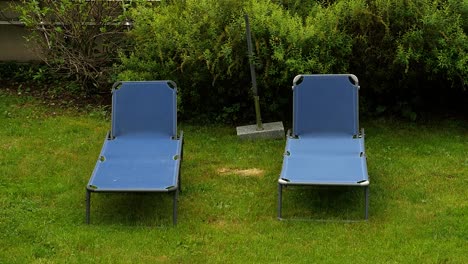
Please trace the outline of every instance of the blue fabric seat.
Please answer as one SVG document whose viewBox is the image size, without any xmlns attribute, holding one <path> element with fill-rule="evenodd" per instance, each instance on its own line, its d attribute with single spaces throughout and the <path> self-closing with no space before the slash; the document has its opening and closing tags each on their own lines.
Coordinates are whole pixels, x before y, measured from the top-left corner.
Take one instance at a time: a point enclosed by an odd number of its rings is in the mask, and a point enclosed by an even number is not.
<svg viewBox="0 0 468 264">
<path fill-rule="evenodd" d="M 157 138 L 149 136 L 131 137 L 117 137 L 112 140 L 106 140 L 103 147 L 102 154 L 104 161 L 99 160 L 96 165 L 94 177 L 90 184 L 94 186 L 95 190 L 105 191 L 162 191 L 173 188 L 177 185 L 176 168 L 177 162 L 174 158 L 178 155 L 179 141 L 168 138 Z M 159 176 L 156 177 L 156 171 Z"/>
<path fill-rule="evenodd" d="M 357 77 L 347 74 L 342 75 L 300 75 L 295 78 L 293 88 L 293 128 L 287 139 L 282 168 L 278 183 L 279 192 L 278 199 L 278 218 L 282 219 L 282 187 L 289 185 L 320 185 L 343 186 L 355 186 L 364 187 L 365 195 L 365 219 L 368 219 L 368 206 L 369 182 L 364 144 L 364 131 L 358 131 L 358 93 L 359 87 Z"/>
<path fill-rule="evenodd" d="M 91 192 L 173 192 L 174 196 L 173 205 L 173 223 L 177 224 L 177 202 L 180 185 L 180 167 L 182 158 L 183 134 L 177 135 L 177 128 L 176 106 L 177 92 L 175 84 L 170 81 L 150 81 L 148 82 L 120 82 L 114 85 L 112 100 L 112 123 L 111 130 L 106 137 L 94 170 L 87 186 L 87 202 L 86 219 L 88 224 L 90 220 L 90 206 Z"/>
</svg>

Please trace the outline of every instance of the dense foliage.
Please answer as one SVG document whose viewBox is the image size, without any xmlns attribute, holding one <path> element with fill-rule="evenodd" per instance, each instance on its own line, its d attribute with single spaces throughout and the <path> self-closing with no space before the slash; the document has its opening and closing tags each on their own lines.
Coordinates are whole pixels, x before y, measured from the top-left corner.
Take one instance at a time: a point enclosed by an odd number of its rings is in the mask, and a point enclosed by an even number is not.
<svg viewBox="0 0 468 264">
<path fill-rule="evenodd" d="M 334 15 L 342 18 L 340 26 L 353 40 L 353 53 L 350 59 L 350 69 L 361 77 L 364 97 L 367 107 L 376 112 L 389 111 L 393 112 L 397 111 L 412 119 L 416 118 L 416 111 L 456 104 L 460 105 L 464 102 L 458 99 L 462 97 L 468 83 L 468 41 L 467 37 L 468 15 L 466 11 L 468 7 L 468 1 L 458 0 L 441 0 L 437 1 L 417 0 L 400 0 L 396 1 L 379 0 L 375 1 L 352 1 L 341 1 L 334 6 Z"/>
<path fill-rule="evenodd" d="M 326 22 L 319 27 L 304 25 L 301 17 L 290 14 L 281 6 L 268 1 L 234 1 L 230 0 L 218 1 L 204 0 L 178 2 L 171 4 L 163 4 L 157 8 L 139 8 L 134 10 L 135 26 L 133 32 L 135 47 L 132 53 L 123 59 L 124 70 L 120 76 L 126 79 L 163 79 L 167 78 L 175 80 L 180 86 L 184 114 L 188 116 L 209 113 L 214 117 L 231 119 L 244 118 L 252 113 L 252 105 L 249 94 L 250 79 L 246 46 L 244 13 L 250 14 L 255 46 L 255 61 L 263 104 L 264 114 L 277 117 L 290 117 L 284 110 L 289 100 L 291 80 L 296 74 L 306 72 L 339 72 L 346 71 L 347 65 L 340 64 L 351 52 L 351 40 L 336 28 L 328 30 Z"/>
<path fill-rule="evenodd" d="M 412 119 L 418 118 L 418 111 L 435 111 L 448 106 L 461 108 L 467 103 L 468 67 L 468 0 L 223 0 L 166 0 L 155 2 L 137 0 L 125 2 L 105 1 L 63 1 L 35 0 L 22 2 L 17 10 L 21 12 L 21 20 L 34 31 L 31 39 L 40 45 L 40 52 L 50 68 L 43 68 L 48 74 L 54 71 L 75 78 L 80 85 L 78 90 L 89 92 L 108 90 L 111 80 L 135 80 L 172 79 L 179 84 L 180 108 L 183 117 L 235 122 L 253 118 L 254 113 L 250 89 L 249 59 L 247 55 L 244 14 L 249 14 L 254 44 L 254 62 L 256 66 L 264 121 L 290 118 L 291 100 L 291 82 L 295 75 L 311 73 L 354 73 L 359 77 L 361 86 L 361 110 L 367 114 L 399 114 Z M 42 70 L 34 73 L 39 81 L 45 75 Z M 133 26 L 129 33 L 125 23 L 130 21 Z"/>
<path fill-rule="evenodd" d="M 128 4 L 114 1 L 84 1 L 64 0 L 60 1 L 48 0 L 38 0 L 26 1 L 22 0 L 14 7 L 20 15 L 20 19 L 32 33 L 28 38 L 33 43 L 32 47 L 48 66 L 57 73 L 73 78 L 80 84 L 82 91 L 89 93 L 98 91 L 100 86 L 108 86 L 112 72 L 112 64 L 118 61 L 117 52 L 125 41 L 124 34 L 127 30 L 125 24 L 126 18 L 124 14 Z"/>
<path fill-rule="evenodd" d="M 250 15 L 254 40 L 255 56 L 264 115 L 268 118 L 288 118 L 291 93 L 289 87 L 294 76 L 301 73 L 355 73 L 361 79 L 363 110 L 374 113 L 389 112 L 402 114 L 410 118 L 416 118 L 416 111 L 430 107 L 461 103 L 459 95 L 464 95 L 468 81 L 468 43 L 467 39 L 468 21 L 468 1 L 464 0 L 375 0 L 308 1 L 226 0 L 188 0 L 184 1 L 164 1 L 158 6 L 135 8 L 132 13 L 136 25 L 131 33 L 135 44 L 131 52 L 122 55 L 121 79 L 173 79 L 180 85 L 183 116 L 190 117 L 201 115 L 231 120 L 253 116 L 253 107 L 249 95 L 250 80 L 246 47 L 244 12 Z"/>
</svg>

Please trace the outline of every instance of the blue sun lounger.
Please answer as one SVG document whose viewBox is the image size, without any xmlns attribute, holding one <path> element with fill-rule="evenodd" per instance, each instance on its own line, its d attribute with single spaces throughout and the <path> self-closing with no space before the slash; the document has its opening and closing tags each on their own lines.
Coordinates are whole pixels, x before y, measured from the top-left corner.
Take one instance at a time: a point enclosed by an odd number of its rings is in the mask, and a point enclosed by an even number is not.
<svg viewBox="0 0 468 264">
<path fill-rule="evenodd" d="M 278 183 L 278 218 L 282 220 L 282 186 L 296 185 L 301 186 L 352 186 L 363 187 L 365 195 L 365 219 L 368 220 L 368 209 L 369 183 L 364 145 L 364 130 L 359 131 L 358 110 L 358 94 L 359 88 L 357 76 L 347 74 L 341 75 L 297 75 L 293 82 L 293 124 L 292 133 L 288 133 L 282 169 Z"/>
<path fill-rule="evenodd" d="M 90 223 L 90 205 L 92 192 L 173 192 L 173 224 L 177 224 L 177 203 L 180 186 L 180 167 L 182 158 L 183 136 L 182 132 L 177 137 L 177 87 L 172 81 L 148 81 L 146 82 L 119 82 L 114 84 L 112 92 L 112 113 L 111 128 L 106 137 L 94 170 L 86 188 L 86 222 Z"/>
</svg>

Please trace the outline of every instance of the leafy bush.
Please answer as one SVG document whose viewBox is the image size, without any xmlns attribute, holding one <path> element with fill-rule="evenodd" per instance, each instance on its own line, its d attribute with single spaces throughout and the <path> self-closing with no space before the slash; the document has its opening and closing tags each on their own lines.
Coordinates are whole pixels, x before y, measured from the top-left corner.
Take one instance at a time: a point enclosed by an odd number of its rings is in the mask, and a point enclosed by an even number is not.
<svg viewBox="0 0 468 264">
<path fill-rule="evenodd" d="M 382 0 L 372 1 L 356 0 L 352 1 L 340 1 L 326 10 L 332 15 L 343 18 L 338 26 L 353 39 L 353 55 L 350 61 L 349 70 L 357 74 L 360 78 L 363 87 L 362 92 L 369 111 L 376 112 L 397 112 L 414 120 L 417 110 L 427 110 L 435 106 L 445 106 L 455 103 L 462 104 L 456 97 L 465 92 L 468 79 L 468 66 L 467 61 L 468 44 L 464 28 L 468 18 L 466 14 L 463 23 L 461 10 L 468 8 L 468 1 L 433 1 L 421 0 L 407 1 L 403 0 L 393 1 Z M 445 102 L 440 99 L 444 97 Z"/>
<path fill-rule="evenodd" d="M 362 105 L 365 111 L 376 113 L 398 113 L 413 119 L 417 117 L 416 110 L 457 102 L 458 95 L 465 93 L 468 82 L 468 42 L 466 37 L 468 2 L 459 0 L 419 1 L 399 0 L 395 1 L 377 0 L 310 1 L 304 4 L 300 1 L 232 0 L 189 0 L 185 1 L 167 1 L 156 7 L 140 7 L 131 12 L 136 25 L 132 32 L 134 47 L 131 53 L 122 54 L 121 79 L 172 79 L 179 83 L 182 114 L 186 117 L 216 118 L 229 121 L 248 118 L 253 119 L 253 105 L 250 101 L 250 81 L 243 14 L 247 13 L 250 17 L 255 49 L 254 61 L 256 65 L 264 118 L 288 119 L 290 115 L 290 87 L 292 78 L 299 73 L 333 73 L 352 72 L 359 76 L 362 88 Z"/>
<path fill-rule="evenodd" d="M 247 119 L 253 120 L 254 111 L 250 91 L 250 77 L 246 46 L 244 14 L 249 14 L 254 42 L 254 62 L 256 66 L 264 120 L 289 119 L 291 98 L 290 84 L 294 76 L 301 73 L 355 73 L 361 81 L 361 106 L 366 113 L 399 113 L 412 119 L 417 118 L 417 111 L 446 106 L 463 106 L 466 102 L 466 87 L 468 83 L 468 0 L 394 0 L 325 0 L 309 1 L 287 0 L 169 0 L 149 3 L 145 1 L 116 2 L 110 1 L 35 0 L 23 2 L 17 9 L 21 14 L 21 19 L 34 32 L 32 40 L 40 44 L 40 53 L 50 67 L 32 71 L 36 81 L 49 81 L 52 71 L 74 77 L 83 91 L 91 93 L 101 86 L 107 88 L 111 79 L 131 80 L 172 79 L 180 85 L 180 107 L 183 117 L 235 122 Z M 129 32 L 130 38 L 123 38 L 127 29 L 123 24 L 128 19 L 133 20 L 134 28 Z M 116 77 L 110 66 L 117 61 L 119 50 L 121 63 L 116 69 L 120 74 Z M 145 2 L 133 8 L 129 14 L 125 11 L 136 2 Z"/>
<path fill-rule="evenodd" d="M 324 29 L 335 21 L 322 16 L 323 23 L 318 27 L 314 25 L 304 25 L 300 17 L 288 12 L 279 5 L 265 0 L 246 1 L 226 0 L 222 1 L 206 0 L 197 1 L 188 0 L 163 4 L 155 8 L 140 7 L 131 12 L 136 25 L 131 34 L 135 42 L 131 53 L 122 56 L 123 66 L 120 79 L 173 79 L 180 85 L 183 113 L 187 117 L 199 116 L 212 118 L 221 117 L 227 120 L 243 119 L 253 116 L 253 105 L 250 99 L 250 76 L 248 64 L 245 30 L 244 13 L 248 13 L 251 18 L 252 33 L 254 38 L 255 54 L 254 60 L 256 65 L 265 118 L 290 116 L 284 110 L 289 101 L 291 80 L 297 73 L 312 72 L 326 72 L 345 71 L 347 66 L 340 63 L 351 53 L 351 40 L 337 29 Z"/>
<path fill-rule="evenodd" d="M 20 19 L 33 33 L 29 39 L 36 44 L 32 47 L 39 47 L 36 51 L 49 66 L 53 70 L 58 73 L 74 77 L 84 91 L 89 93 L 97 90 L 100 86 L 109 82 L 113 63 L 117 61 L 117 52 L 124 42 L 124 32 L 126 31 L 124 11 L 128 5 L 122 2 L 110 1 L 82 1 L 64 0 L 60 1 L 46 0 L 33 0 L 20 2 L 15 8 L 20 13 Z"/>
<path fill-rule="evenodd" d="M 302 73 L 355 73 L 361 81 L 363 109 L 376 113 L 400 113 L 414 120 L 417 110 L 437 105 L 445 105 L 455 102 L 458 94 L 465 94 L 468 81 L 468 43 L 466 36 L 468 25 L 468 2 L 460 0 L 395 0 L 365 0 L 309 1 L 303 5 L 303 1 L 231 0 L 187 0 L 183 1 L 164 1 L 155 7 L 141 6 L 130 12 L 136 24 L 131 33 L 133 44 L 131 52 L 121 54 L 120 79 L 144 80 L 155 79 L 172 79 L 179 84 L 183 117 L 191 118 L 197 117 L 231 121 L 248 118 L 252 120 L 254 112 L 250 97 L 250 78 L 246 46 L 244 14 L 248 13 L 250 17 L 255 51 L 254 60 L 257 70 L 264 119 L 288 119 L 290 115 L 291 81 L 295 75 Z"/>
</svg>

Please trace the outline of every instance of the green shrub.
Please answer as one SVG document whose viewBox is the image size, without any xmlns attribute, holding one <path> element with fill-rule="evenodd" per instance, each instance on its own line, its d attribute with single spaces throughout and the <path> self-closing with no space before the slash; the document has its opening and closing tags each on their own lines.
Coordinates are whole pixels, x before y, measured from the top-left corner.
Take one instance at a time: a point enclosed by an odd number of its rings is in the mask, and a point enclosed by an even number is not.
<svg viewBox="0 0 468 264">
<path fill-rule="evenodd" d="M 35 0 L 27 1 L 23 0 L 16 3 L 14 9 L 20 14 L 20 19 L 32 33 L 27 39 L 33 43 L 34 50 L 48 66 L 50 70 L 72 78 L 81 86 L 81 90 L 87 93 L 92 93 L 102 89 L 108 89 L 111 76 L 113 63 L 117 62 L 117 52 L 125 42 L 124 34 L 127 29 L 124 23 L 126 18 L 124 14 L 129 4 L 121 2 L 109 1 L 81 1 L 65 0 L 60 1 L 48 0 Z"/>
<path fill-rule="evenodd" d="M 359 75 L 363 88 L 362 93 L 369 109 L 374 112 L 384 111 L 391 112 L 397 112 L 414 119 L 418 110 L 426 110 L 435 106 L 446 106 L 457 102 L 456 95 L 465 92 L 468 79 L 468 69 L 467 58 L 468 44 L 465 30 L 467 18 L 466 14 L 463 22 L 461 10 L 465 10 L 468 6 L 468 1 L 439 1 L 417 0 L 412 1 L 402 0 L 393 1 L 383 0 L 375 1 L 361 1 L 362 8 L 354 9 L 353 7 L 357 1 L 341 1 L 328 9 L 337 13 L 332 14 L 344 18 L 340 26 L 353 40 L 353 54 L 349 70 Z M 445 102 L 440 101 L 441 96 L 446 97 Z"/>
<path fill-rule="evenodd" d="M 129 80 L 172 79 L 179 84 L 182 116 L 188 118 L 205 118 L 222 121 L 253 120 L 254 113 L 250 93 L 250 80 L 245 33 L 244 13 L 249 13 L 254 43 L 254 61 L 256 66 L 264 119 L 289 119 L 291 94 L 290 88 L 293 77 L 298 74 L 317 73 L 354 73 L 360 78 L 363 112 L 382 113 L 399 113 L 413 119 L 417 117 L 417 110 L 430 107 L 458 103 L 456 95 L 465 93 L 468 80 L 467 51 L 468 1 L 456 0 L 395 0 L 369 0 L 305 1 L 229 0 L 194 0 L 178 1 L 162 1 L 158 6 L 141 6 L 131 11 L 135 27 L 131 32 L 133 47 L 130 52 L 121 54 L 120 79 Z"/>
<path fill-rule="evenodd" d="M 43 67 L 29 74 L 37 82 L 49 82 L 54 71 L 76 79 L 83 91 L 90 93 L 100 86 L 107 89 L 111 79 L 130 80 L 170 79 L 179 83 L 181 117 L 234 122 L 253 120 L 254 111 L 250 91 L 250 77 L 246 46 L 244 14 L 249 13 L 254 43 L 254 62 L 256 66 L 264 120 L 290 119 L 291 81 L 295 75 L 302 73 L 354 73 L 359 77 L 361 85 L 361 105 L 364 113 L 397 113 L 415 119 L 420 110 L 450 106 L 462 107 L 466 102 L 466 87 L 468 83 L 468 0 L 374 0 L 325 0 L 309 1 L 287 0 L 176 0 L 156 2 L 139 1 L 147 4 L 135 5 L 130 14 L 135 26 L 129 34 L 131 45 L 125 45 L 122 22 L 129 18 L 123 13 L 131 5 L 96 1 L 36 1 L 21 1 L 25 4 L 19 7 L 22 21 L 35 32 L 32 39 L 39 42 L 48 68 Z M 110 67 L 116 60 L 118 50 L 122 64 L 117 66 L 118 77 Z M 19 80 L 26 72 L 11 75 Z"/>
<path fill-rule="evenodd" d="M 288 12 L 279 5 L 265 0 L 242 1 L 230 0 L 219 1 L 209 0 L 196 1 L 188 0 L 161 5 L 155 8 L 141 7 L 134 10 L 135 28 L 131 31 L 135 42 L 132 53 L 122 56 L 123 66 L 120 78 L 144 80 L 149 79 L 173 79 L 179 84 L 184 117 L 201 116 L 211 118 L 222 117 L 226 120 L 244 119 L 253 116 L 253 105 L 250 99 L 250 79 L 245 32 L 244 14 L 248 13 L 251 18 L 251 23 L 255 53 L 254 60 L 256 65 L 264 116 L 288 118 L 289 114 L 285 110 L 289 102 L 291 79 L 299 73 L 346 71 L 346 64 L 340 63 L 351 53 L 351 39 L 336 29 L 323 29 L 334 22 L 333 18 L 322 17 L 320 28 L 313 24 L 304 25 L 301 18 Z"/>
</svg>

